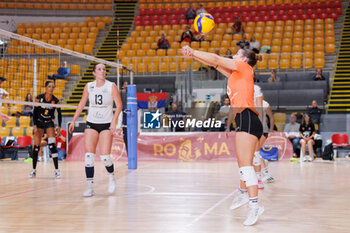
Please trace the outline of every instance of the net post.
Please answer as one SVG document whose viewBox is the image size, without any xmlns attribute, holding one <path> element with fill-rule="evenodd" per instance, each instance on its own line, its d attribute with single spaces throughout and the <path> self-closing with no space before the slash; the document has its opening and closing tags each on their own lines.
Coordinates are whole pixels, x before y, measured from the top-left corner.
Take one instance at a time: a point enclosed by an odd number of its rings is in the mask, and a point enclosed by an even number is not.
<svg viewBox="0 0 350 233">
<path fill-rule="evenodd" d="M 134 77 L 133 68 L 131 68 L 130 71 L 130 84 L 133 85 Z"/>
<path fill-rule="evenodd" d="M 127 90 L 127 127 L 128 155 L 128 168 L 131 169 L 137 169 L 137 128 L 138 130 L 137 121 L 138 123 L 137 116 L 137 104 L 136 89 L 136 85 L 128 85 Z"/>
<path fill-rule="evenodd" d="M 36 97 L 37 95 L 37 60 L 35 57 L 33 60 L 33 102 Z"/>
</svg>

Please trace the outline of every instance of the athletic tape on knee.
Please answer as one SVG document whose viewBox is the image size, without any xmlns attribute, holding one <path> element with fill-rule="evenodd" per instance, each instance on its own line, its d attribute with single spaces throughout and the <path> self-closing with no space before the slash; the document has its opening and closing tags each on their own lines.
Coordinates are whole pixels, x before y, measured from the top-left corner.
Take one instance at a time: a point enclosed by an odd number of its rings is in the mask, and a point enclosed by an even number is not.
<svg viewBox="0 0 350 233">
<path fill-rule="evenodd" d="M 85 153 L 85 167 L 94 167 L 94 160 L 95 154 L 93 153 Z"/>
<path fill-rule="evenodd" d="M 240 174 L 240 179 L 244 181 L 245 182 L 247 187 L 252 186 L 258 185 L 258 180 L 254 169 L 253 166 L 247 166 L 239 168 Z"/>
<path fill-rule="evenodd" d="M 51 153 L 52 158 L 56 158 L 58 157 L 58 153 L 57 149 L 55 145 L 55 143 L 51 143 L 49 144 L 48 145 L 49 149 Z"/>
<path fill-rule="evenodd" d="M 40 150 L 40 146 L 36 145 L 34 145 L 34 152 L 39 152 Z"/>
<path fill-rule="evenodd" d="M 101 155 L 100 158 L 103 163 L 105 166 L 105 167 L 109 167 L 113 165 L 113 162 L 110 156 L 111 155 Z"/>
<path fill-rule="evenodd" d="M 255 166 L 260 166 L 261 165 L 261 161 L 259 152 L 258 151 L 254 153 L 253 164 Z"/>
</svg>

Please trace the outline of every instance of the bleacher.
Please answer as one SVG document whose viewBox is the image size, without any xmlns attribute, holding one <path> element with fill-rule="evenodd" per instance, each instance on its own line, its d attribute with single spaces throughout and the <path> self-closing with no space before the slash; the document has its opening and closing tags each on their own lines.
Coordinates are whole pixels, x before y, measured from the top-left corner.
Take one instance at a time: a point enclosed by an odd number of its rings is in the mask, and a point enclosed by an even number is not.
<svg viewBox="0 0 350 233">
<path fill-rule="evenodd" d="M 71 50 L 77 51 L 77 52 L 90 54 L 92 53 L 96 38 L 99 31 L 105 28 L 105 26 L 111 23 L 111 17 L 86 17 L 86 22 L 66 22 L 58 23 L 60 22 L 48 23 L 17 23 L 17 33 L 21 35 L 45 42 L 50 44 L 55 45 Z M 11 42 L 8 49 L 8 54 L 18 54 L 25 53 L 26 49 L 25 43 L 18 44 L 14 41 Z M 53 50 L 40 48 L 33 48 L 33 53 L 40 54 L 53 52 Z"/>
<path fill-rule="evenodd" d="M 48 10 L 103 10 L 111 10 L 113 1 L 111 0 L 41 0 L 37 1 L 33 0 L 24 0 L 14 1 L 9 0 L 0 2 L 0 8 L 11 9 L 25 9 Z"/>
<path fill-rule="evenodd" d="M 202 2 L 206 10 L 214 16 L 217 26 L 215 31 L 205 36 L 205 41 L 200 42 L 196 41 L 191 42 L 190 47 L 204 51 L 213 52 L 218 48 L 222 56 L 229 48 L 234 54 L 237 50 L 236 43 L 242 39 L 242 34 L 234 34 L 231 28 L 235 17 L 238 16 L 243 23 L 247 39 L 254 35 L 261 46 L 268 46 L 272 49 L 270 54 L 263 54 L 263 61 L 258 63 L 257 69 L 263 70 L 268 69 L 300 69 L 323 68 L 325 61 L 325 53 L 335 54 L 334 22 L 342 12 L 341 1 L 330 1 L 322 2 L 270 0 L 266 1 L 261 0 L 257 1 L 238 1 Z M 162 2 L 156 3 L 141 3 L 139 13 L 135 18 L 135 28 L 122 46 L 120 53 L 122 63 L 135 68 L 137 73 L 152 72 L 166 72 L 185 71 L 190 67 L 195 71 L 200 70 L 201 64 L 191 59 L 179 58 L 179 48 L 190 44 L 186 42 L 179 43 L 184 27 L 190 24 L 193 32 L 193 20 L 186 21 L 185 12 L 189 6 L 189 2 L 177 3 L 171 3 L 167 1 Z M 171 45 L 166 54 L 164 50 L 160 49 L 156 51 L 158 38 L 164 31 Z M 199 2 L 190 2 L 194 7 L 198 7 Z"/>
</svg>

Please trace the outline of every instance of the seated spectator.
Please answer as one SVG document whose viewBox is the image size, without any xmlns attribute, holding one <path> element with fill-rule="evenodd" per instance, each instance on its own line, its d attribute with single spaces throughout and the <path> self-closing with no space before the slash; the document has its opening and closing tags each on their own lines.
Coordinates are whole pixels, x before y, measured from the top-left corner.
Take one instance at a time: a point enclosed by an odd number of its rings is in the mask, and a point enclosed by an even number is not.
<svg viewBox="0 0 350 233">
<path fill-rule="evenodd" d="M 325 78 L 322 74 L 322 69 L 318 68 L 316 71 L 316 73 L 313 77 L 313 80 L 316 81 L 321 80 L 325 80 Z"/>
<path fill-rule="evenodd" d="M 196 15 L 196 12 L 191 3 L 188 9 L 187 8 L 185 15 L 186 15 L 186 19 L 188 20 L 193 19 L 195 19 Z"/>
<path fill-rule="evenodd" d="M 225 57 L 233 59 L 232 51 L 229 49 L 228 48 L 225 54 Z"/>
<path fill-rule="evenodd" d="M 293 146 L 293 157 L 296 157 L 297 152 L 296 151 L 299 144 L 300 139 L 301 139 L 299 134 L 300 124 L 296 122 L 297 119 L 295 115 L 291 115 L 290 119 L 290 123 L 287 123 L 284 128 L 284 131 L 287 138 L 292 142 Z"/>
<path fill-rule="evenodd" d="M 310 115 L 312 120 L 314 124 L 320 124 L 320 120 L 322 112 L 322 111 L 319 107 L 318 109 L 318 104 L 316 100 L 313 100 L 312 103 L 312 107 L 308 110 L 308 114 Z"/>
<path fill-rule="evenodd" d="M 270 83 L 280 82 L 280 78 L 281 77 L 277 76 L 277 74 L 276 70 L 272 70 L 271 73 L 271 75 L 269 79 L 268 80 L 269 84 Z"/>
<path fill-rule="evenodd" d="M 167 38 L 166 40 L 166 37 L 165 32 L 164 34 L 163 32 L 161 37 L 158 41 L 157 46 L 158 44 L 158 49 L 166 49 L 166 50 L 170 48 L 170 44 L 168 40 Z"/>
<path fill-rule="evenodd" d="M 254 35 L 251 37 L 250 45 L 250 49 L 254 51 L 255 53 L 259 53 L 260 47 L 260 45 L 258 41 L 256 41 L 256 39 Z"/>
<path fill-rule="evenodd" d="M 225 98 L 224 103 L 223 107 L 222 105 L 219 111 L 219 118 L 220 116 L 219 120 L 221 121 L 221 126 L 220 131 L 225 131 L 226 126 L 226 122 L 230 109 L 230 102 L 229 98 Z"/>
<path fill-rule="evenodd" d="M 233 25 L 232 26 L 233 33 L 235 34 L 237 33 L 244 34 L 244 29 L 242 23 L 239 19 L 240 18 L 236 16 L 235 19 L 235 21 Z"/>
<path fill-rule="evenodd" d="M 314 143 L 314 138 L 315 134 L 316 134 L 314 125 L 311 118 L 308 114 L 304 114 L 301 125 L 300 124 L 299 133 L 301 138 L 300 142 L 301 146 L 301 152 L 304 158 L 303 161 L 307 161 L 311 162 L 314 158 L 313 146 L 315 142 Z M 308 147 L 309 154 L 307 157 L 306 154 L 306 144 Z"/>
<path fill-rule="evenodd" d="M 0 99 L 4 98 L 10 94 L 5 90 L 1 88 L 0 89 Z M 6 81 L 6 79 L 2 77 L 0 77 L 0 84 L 5 81 Z M 0 102 L 0 106 L 2 106 L 2 102 Z"/>
<path fill-rule="evenodd" d="M 190 31 L 190 26 L 187 25 L 185 28 L 185 30 L 182 34 L 181 37 L 181 41 L 179 42 L 190 42 L 195 40 L 194 36 L 191 30 Z"/>
<path fill-rule="evenodd" d="M 236 43 L 239 49 L 249 48 L 250 43 L 246 40 L 246 36 L 244 35 L 243 34 L 242 40 Z"/>
<path fill-rule="evenodd" d="M 61 129 L 60 127 L 56 127 L 55 129 L 56 135 L 56 145 L 58 153 L 58 160 L 64 160 L 66 157 L 66 140 L 67 134 L 66 130 Z"/>
<path fill-rule="evenodd" d="M 199 8 L 196 13 L 197 13 L 197 15 L 201 14 L 202 13 L 207 13 L 207 12 L 204 8 L 202 3 L 201 5 L 200 3 Z"/>
<path fill-rule="evenodd" d="M 23 105 L 22 107 L 22 111 L 21 115 L 26 116 L 32 116 L 33 114 L 33 106 L 29 105 Z M 33 98 L 31 94 L 29 93 L 28 92 L 25 98 L 25 101 L 28 102 L 33 102 Z"/>
<path fill-rule="evenodd" d="M 48 79 L 56 80 L 57 79 L 66 79 L 66 78 L 69 74 L 70 73 L 70 69 L 67 65 L 67 62 L 65 61 L 64 60 L 61 66 L 57 71 L 57 74 L 55 74 L 52 76 L 48 76 Z"/>
</svg>

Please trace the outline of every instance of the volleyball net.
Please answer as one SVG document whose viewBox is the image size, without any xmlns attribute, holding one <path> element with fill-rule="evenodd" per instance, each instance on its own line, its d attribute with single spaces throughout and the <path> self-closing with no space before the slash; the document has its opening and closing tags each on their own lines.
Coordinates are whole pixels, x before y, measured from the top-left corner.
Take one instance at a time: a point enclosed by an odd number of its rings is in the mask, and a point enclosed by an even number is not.
<svg viewBox="0 0 350 233">
<path fill-rule="evenodd" d="M 10 104 L 15 104 L 15 101 L 25 101 L 28 93 L 34 96 L 45 91 L 44 86 L 45 82 L 51 77 L 58 74 L 58 70 L 66 60 L 69 71 L 68 77 L 62 77 L 56 80 L 56 88 L 53 94 L 63 102 L 63 96 L 68 95 L 75 83 L 79 81 L 80 77 L 84 75 L 88 75 L 90 65 L 96 63 L 101 63 L 105 64 L 109 74 L 119 77 L 119 70 L 124 67 L 117 62 L 113 62 L 97 58 L 87 54 L 83 54 L 81 50 L 75 51 L 71 50 L 70 42 L 68 38 L 64 47 L 56 45 L 61 40 L 49 40 L 50 43 L 44 42 L 47 40 L 40 38 L 35 39 L 0 29 L 0 76 L 6 79 L 0 86 L 3 89 L 8 92 L 8 96 L 2 96 L 1 101 Z"/>
</svg>

